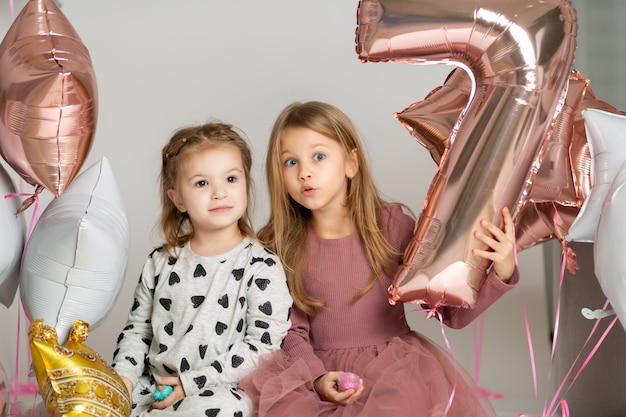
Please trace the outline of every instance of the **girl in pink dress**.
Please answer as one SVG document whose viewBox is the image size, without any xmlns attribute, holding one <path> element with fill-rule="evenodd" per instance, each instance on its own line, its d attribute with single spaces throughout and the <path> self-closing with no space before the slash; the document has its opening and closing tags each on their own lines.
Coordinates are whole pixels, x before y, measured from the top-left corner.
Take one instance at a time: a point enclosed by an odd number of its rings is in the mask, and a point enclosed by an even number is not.
<svg viewBox="0 0 626 417">
<path fill-rule="evenodd" d="M 402 303 L 389 305 L 387 290 L 402 259 L 403 250 L 412 238 L 415 220 L 403 212 L 402 205 L 385 202 L 377 191 L 355 128 L 347 116 L 334 106 L 319 101 L 287 105 L 276 121 L 271 134 L 266 163 L 271 205 L 270 220 L 259 232 L 260 240 L 279 256 L 285 268 L 294 305 L 291 318 L 292 324 L 282 350 L 265 358 L 255 372 L 241 383 L 260 417 L 307 416 L 411 417 L 460 416 L 496 416 L 488 400 L 481 397 L 470 376 L 438 345 L 408 327 Z M 475 308 L 438 307 L 444 323 L 453 328 L 464 327 L 515 284 L 519 278 L 514 255 L 515 237 L 510 212 L 503 208 L 504 230 L 484 220 L 476 234 L 492 251 L 475 250 L 475 254 L 492 261 L 492 267 L 483 285 Z M 339 378 L 343 371 L 360 375 L 359 388 L 341 389 Z"/>
</svg>

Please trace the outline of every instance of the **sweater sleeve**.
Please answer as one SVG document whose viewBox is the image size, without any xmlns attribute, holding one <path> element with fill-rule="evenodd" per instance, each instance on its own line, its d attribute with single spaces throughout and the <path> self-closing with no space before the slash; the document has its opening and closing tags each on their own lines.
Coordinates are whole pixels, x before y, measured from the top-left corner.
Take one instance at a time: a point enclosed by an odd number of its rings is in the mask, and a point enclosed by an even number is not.
<svg viewBox="0 0 626 417">
<path fill-rule="evenodd" d="M 152 338 L 151 318 L 152 314 L 152 292 L 154 287 L 155 273 L 155 265 L 153 261 L 154 251 L 144 264 L 138 285 L 135 290 L 133 303 L 125 326 L 118 338 L 112 365 L 118 374 L 129 379 L 134 387 L 144 369 L 144 361 L 148 354 Z"/>
<path fill-rule="evenodd" d="M 314 380 L 327 372 L 323 363 L 315 354 L 309 339 L 309 330 L 310 326 L 308 316 L 296 307 L 293 306 L 291 318 L 292 325 L 285 339 L 283 350 L 287 355 L 293 358 L 302 358 L 309 367 Z"/>
<path fill-rule="evenodd" d="M 394 249 L 400 252 L 398 263 L 402 262 L 403 253 L 411 240 L 413 238 L 415 226 L 415 219 L 414 219 L 403 211 L 401 205 L 392 205 L 385 213 L 386 217 L 385 221 L 387 225 L 388 240 Z"/>
<path fill-rule="evenodd" d="M 496 273 L 492 268 L 485 280 L 478 294 L 476 305 L 472 308 L 446 307 L 447 306 L 436 308 L 442 316 L 442 320 L 444 324 L 452 328 L 459 329 L 468 325 L 502 296 L 516 286 L 519 281 L 519 270 L 517 265 L 512 275 L 506 283 L 499 279 Z"/>
</svg>

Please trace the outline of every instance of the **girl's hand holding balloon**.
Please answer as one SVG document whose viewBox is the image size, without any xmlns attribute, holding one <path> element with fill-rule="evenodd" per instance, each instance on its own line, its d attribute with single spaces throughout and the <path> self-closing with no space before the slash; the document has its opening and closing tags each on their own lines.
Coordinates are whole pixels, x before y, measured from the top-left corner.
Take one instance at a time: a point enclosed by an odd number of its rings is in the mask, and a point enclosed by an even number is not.
<svg viewBox="0 0 626 417">
<path fill-rule="evenodd" d="M 475 230 L 475 237 L 480 240 L 488 246 L 490 250 L 473 249 L 473 253 L 476 255 L 493 262 L 493 268 L 499 277 L 503 282 L 507 282 L 515 270 L 516 261 L 515 250 L 515 233 L 512 218 L 509 209 L 505 206 L 501 210 L 503 221 L 502 229 L 485 220 L 481 220 L 481 225 L 487 233 Z"/>
</svg>

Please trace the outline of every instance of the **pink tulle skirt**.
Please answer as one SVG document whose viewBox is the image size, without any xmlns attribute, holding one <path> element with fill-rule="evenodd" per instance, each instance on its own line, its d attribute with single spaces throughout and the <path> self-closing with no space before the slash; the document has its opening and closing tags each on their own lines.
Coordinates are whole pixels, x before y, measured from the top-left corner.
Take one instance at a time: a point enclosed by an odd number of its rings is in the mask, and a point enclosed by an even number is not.
<svg viewBox="0 0 626 417">
<path fill-rule="evenodd" d="M 353 403 L 343 406 L 321 400 L 313 387 L 313 376 L 304 360 L 290 358 L 281 351 L 264 358 L 254 372 L 240 383 L 241 387 L 251 398 L 259 417 L 280 417 L 284 416 L 347 417 L 470 417 L 497 416 L 489 400 L 480 396 L 479 391 L 472 379 L 461 366 L 453 361 L 448 354 L 437 345 L 425 337 L 412 332 L 404 336 L 393 338 L 385 344 L 361 348 L 321 351 L 316 352 L 328 370 L 349 371 L 360 375 L 364 382 L 364 393 Z"/>
</svg>

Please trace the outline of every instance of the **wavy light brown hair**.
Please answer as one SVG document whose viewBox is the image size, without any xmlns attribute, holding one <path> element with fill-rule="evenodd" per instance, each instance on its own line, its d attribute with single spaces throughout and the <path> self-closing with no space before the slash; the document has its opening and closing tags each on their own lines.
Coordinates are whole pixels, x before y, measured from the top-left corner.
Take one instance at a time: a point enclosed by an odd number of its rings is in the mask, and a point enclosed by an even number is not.
<svg viewBox="0 0 626 417">
<path fill-rule="evenodd" d="M 186 244 L 193 235 L 193 229 L 187 213 L 180 212 L 168 196 L 168 190 L 176 187 L 181 167 L 185 159 L 193 152 L 223 145 L 234 146 L 240 153 L 242 160 L 246 182 L 246 191 L 248 199 L 248 205 L 244 214 L 238 221 L 239 228 L 245 236 L 256 237 L 250 221 L 250 208 L 253 195 L 253 182 L 250 174 L 252 162 L 251 152 L 248 144 L 241 134 L 232 125 L 220 122 L 211 122 L 205 124 L 180 128 L 174 134 L 162 150 L 162 165 L 160 177 L 160 193 L 162 209 L 159 225 L 164 239 L 163 250 L 172 253 L 172 249 Z"/>
<path fill-rule="evenodd" d="M 302 283 L 301 274 L 306 257 L 307 232 L 311 215 L 310 211 L 293 200 L 289 195 L 283 183 L 280 143 L 283 132 L 288 127 L 297 127 L 310 129 L 338 142 L 347 154 L 356 149 L 358 168 L 356 175 L 350 180 L 347 189 L 347 209 L 363 241 L 372 270 L 372 274 L 367 284 L 355 296 L 360 297 L 373 287 L 382 271 L 393 272 L 390 254 L 396 253 L 387 240 L 380 224 L 382 211 L 389 204 L 382 199 L 374 183 L 363 148 L 355 127 L 347 115 L 337 108 L 324 102 L 311 101 L 302 103 L 296 102 L 289 105 L 280 113 L 272 129 L 266 157 L 266 174 L 270 197 L 270 217 L 266 225 L 259 230 L 258 235 L 261 242 L 276 253 L 280 258 L 285 269 L 292 297 L 296 306 L 309 315 L 314 315 L 317 308 L 325 305 L 324 300 L 316 300 L 307 294 Z"/>
</svg>

